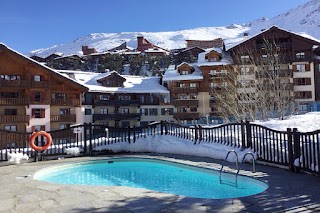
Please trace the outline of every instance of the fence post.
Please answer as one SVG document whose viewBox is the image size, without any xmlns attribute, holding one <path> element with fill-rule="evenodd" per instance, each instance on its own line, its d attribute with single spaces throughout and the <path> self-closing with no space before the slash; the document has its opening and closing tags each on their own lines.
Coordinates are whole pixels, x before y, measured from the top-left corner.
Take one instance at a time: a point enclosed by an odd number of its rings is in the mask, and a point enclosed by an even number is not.
<svg viewBox="0 0 320 213">
<path fill-rule="evenodd" d="M 194 140 L 194 144 L 196 144 L 198 139 L 198 129 L 196 124 L 194 128 L 195 128 L 195 135 Z"/>
<path fill-rule="evenodd" d="M 84 123 L 83 126 L 83 131 L 84 145 L 84 154 L 85 156 L 88 155 L 87 150 L 87 123 Z"/>
<path fill-rule="evenodd" d="M 161 135 L 163 135 L 164 125 L 164 121 L 162 119 L 161 121 Z"/>
<path fill-rule="evenodd" d="M 134 125 L 133 127 L 133 143 L 137 142 L 136 141 L 136 130 Z"/>
<path fill-rule="evenodd" d="M 165 135 L 168 135 L 168 128 L 169 122 L 165 121 L 164 125 L 165 124 L 164 126 L 165 128 Z"/>
<path fill-rule="evenodd" d="M 300 136 L 298 130 L 297 132 L 297 128 L 293 128 L 293 142 L 294 146 L 293 147 L 294 153 L 294 157 L 293 162 L 296 159 L 300 159 L 300 155 L 301 151 L 300 150 Z M 300 167 L 294 166 L 294 169 L 296 173 L 300 172 Z"/>
<path fill-rule="evenodd" d="M 90 121 L 89 126 L 89 153 L 91 157 L 93 149 L 92 142 L 93 135 L 92 128 L 92 124 Z"/>
<path fill-rule="evenodd" d="M 245 122 L 244 124 L 243 120 L 240 121 L 241 127 L 241 134 L 242 148 L 248 148 L 245 140 Z"/>
<path fill-rule="evenodd" d="M 199 126 L 198 131 L 199 129 L 199 142 L 203 139 L 202 134 L 202 129 L 201 125 L 197 125 Z"/>
<path fill-rule="evenodd" d="M 246 128 L 247 142 L 247 148 L 252 148 L 252 138 L 251 125 L 249 121 L 246 121 Z"/>
<path fill-rule="evenodd" d="M 131 143 L 130 138 L 130 126 L 128 126 L 128 143 L 130 144 Z"/>
<path fill-rule="evenodd" d="M 292 136 L 292 132 L 290 128 L 287 128 L 288 148 L 288 156 L 289 166 L 289 170 L 292 172 L 294 172 L 294 167 L 293 152 L 293 148 L 292 141 L 293 143 Z"/>
</svg>

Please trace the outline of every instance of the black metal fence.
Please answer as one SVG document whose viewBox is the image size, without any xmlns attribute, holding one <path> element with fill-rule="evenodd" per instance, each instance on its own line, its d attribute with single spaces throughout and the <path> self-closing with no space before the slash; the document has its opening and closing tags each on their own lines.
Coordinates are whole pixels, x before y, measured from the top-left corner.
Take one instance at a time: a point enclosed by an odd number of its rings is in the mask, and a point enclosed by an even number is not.
<svg viewBox="0 0 320 213">
<path fill-rule="evenodd" d="M 141 138 L 147 138 L 147 136 L 166 135 L 192 141 L 195 146 L 204 143 L 217 143 L 227 145 L 231 148 L 250 148 L 257 153 L 258 160 L 289 167 L 290 171 L 297 172 L 301 170 L 317 174 L 320 174 L 319 168 L 320 160 L 320 130 L 306 133 L 298 132 L 298 130 L 289 128 L 285 131 L 278 131 L 259 125 L 246 122 L 225 124 L 213 127 L 202 127 L 198 125 L 192 127 L 188 127 L 173 123 L 163 121 L 153 123 L 147 126 L 121 128 L 111 127 L 103 125 L 89 124 L 76 125 L 65 129 L 52 131 L 49 132 L 53 139 L 53 143 L 41 156 L 63 156 L 69 148 L 75 148 L 79 149 L 81 155 L 90 156 L 99 149 L 108 149 L 108 144 L 121 143 L 134 143 Z M 10 153 L 20 152 L 36 159 L 38 153 L 31 149 L 29 145 L 29 138 L 32 133 L 23 133 L 0 130 L 0 161 L 6 161 Z M 36 143 L 40 146 L 46 142 L 44 137 L 38 137 Z"/>
</svg>

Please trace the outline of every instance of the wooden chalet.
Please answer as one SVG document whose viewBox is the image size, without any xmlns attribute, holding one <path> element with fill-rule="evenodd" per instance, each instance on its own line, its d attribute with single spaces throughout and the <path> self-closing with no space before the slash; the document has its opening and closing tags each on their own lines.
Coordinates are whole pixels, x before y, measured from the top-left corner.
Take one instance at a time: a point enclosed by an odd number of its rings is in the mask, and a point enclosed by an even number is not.
<svg viewBox="0 0 320 213">
<path fill-rule="evenodd" d="M 47 131 L 61 128 L 77 122 L 77 113 L 81 106 L 81 95 L 88 90 L 87 88 L 69 78 L 62 75 L 54 70 L 42 65 L 34 60 L 23 55 L 9 48 L 3 44 L 0 44 L 0 98 L 0 128 L 15 131 L 24 131 L 45 130 Z"/>
</svg>

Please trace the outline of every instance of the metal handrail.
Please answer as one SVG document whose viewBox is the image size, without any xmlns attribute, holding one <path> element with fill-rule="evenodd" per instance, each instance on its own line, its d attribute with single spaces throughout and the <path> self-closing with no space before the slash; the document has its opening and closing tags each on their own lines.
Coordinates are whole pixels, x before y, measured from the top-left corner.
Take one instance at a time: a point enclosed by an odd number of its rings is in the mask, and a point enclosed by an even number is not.
<svg viewBox="0 0 320 213">
<path fill-rule="evenodd" d="M 237 179 L 243 163 L 244 163 L 244 162 L 246 155 L 251 155 L 253 160 L 253 168 L 252 172 L 254 173 L 256 172 L 255 165 L 255 158 L 253 154 L 254 153 L 248 152 L 243 156 L 243 157 L 240 165 L 237 171 L 236 176 L 236 187 L 237 185 Z"/>
<path fill-rule="evenodd" d="M 236 151 L 234 150 L 230 150 L 227 154 L 224 160 L 224 163 L 223 163 L 221 168 L 219 172 L 219 180 L 221 184 L 221 174 L 223 170 L 223 168 L 225 164 L 230 153 L 234 153 L 236 156 L 236 169 L 238 170 L 239 165 L 238 160 L 238 155 Z"/>
</svg>

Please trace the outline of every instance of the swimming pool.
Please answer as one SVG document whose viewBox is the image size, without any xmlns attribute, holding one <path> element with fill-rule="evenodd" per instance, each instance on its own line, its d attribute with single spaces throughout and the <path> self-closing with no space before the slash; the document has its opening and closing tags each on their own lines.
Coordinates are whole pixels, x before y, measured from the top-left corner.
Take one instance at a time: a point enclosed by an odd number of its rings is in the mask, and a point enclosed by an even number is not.
<svg viewBox="0 0 320 213">
<path fill-rule="evenodd" d="M 124 186 L 147 189 L 156 191 L 185 196 L 199 198 L 205 198 L 216 199 L 241 197 L 253 195 L 263 192 L 268 188 L 267 184 L 252 178 L 242 176 L 238 176 L 238 183 L 235 187 L 235 174 L 222 173 L 223 184 L 219 182 L 219 171 L 208 169 L 177 163 L 162 160 L 138 158 L 113 158 L 111 159 L 98 160 L 50 167 L 40 170 L 34 174 L 34 179 L 53 183 L 64 184 L 93 185 L 116 186 Z"/>
</svg>

